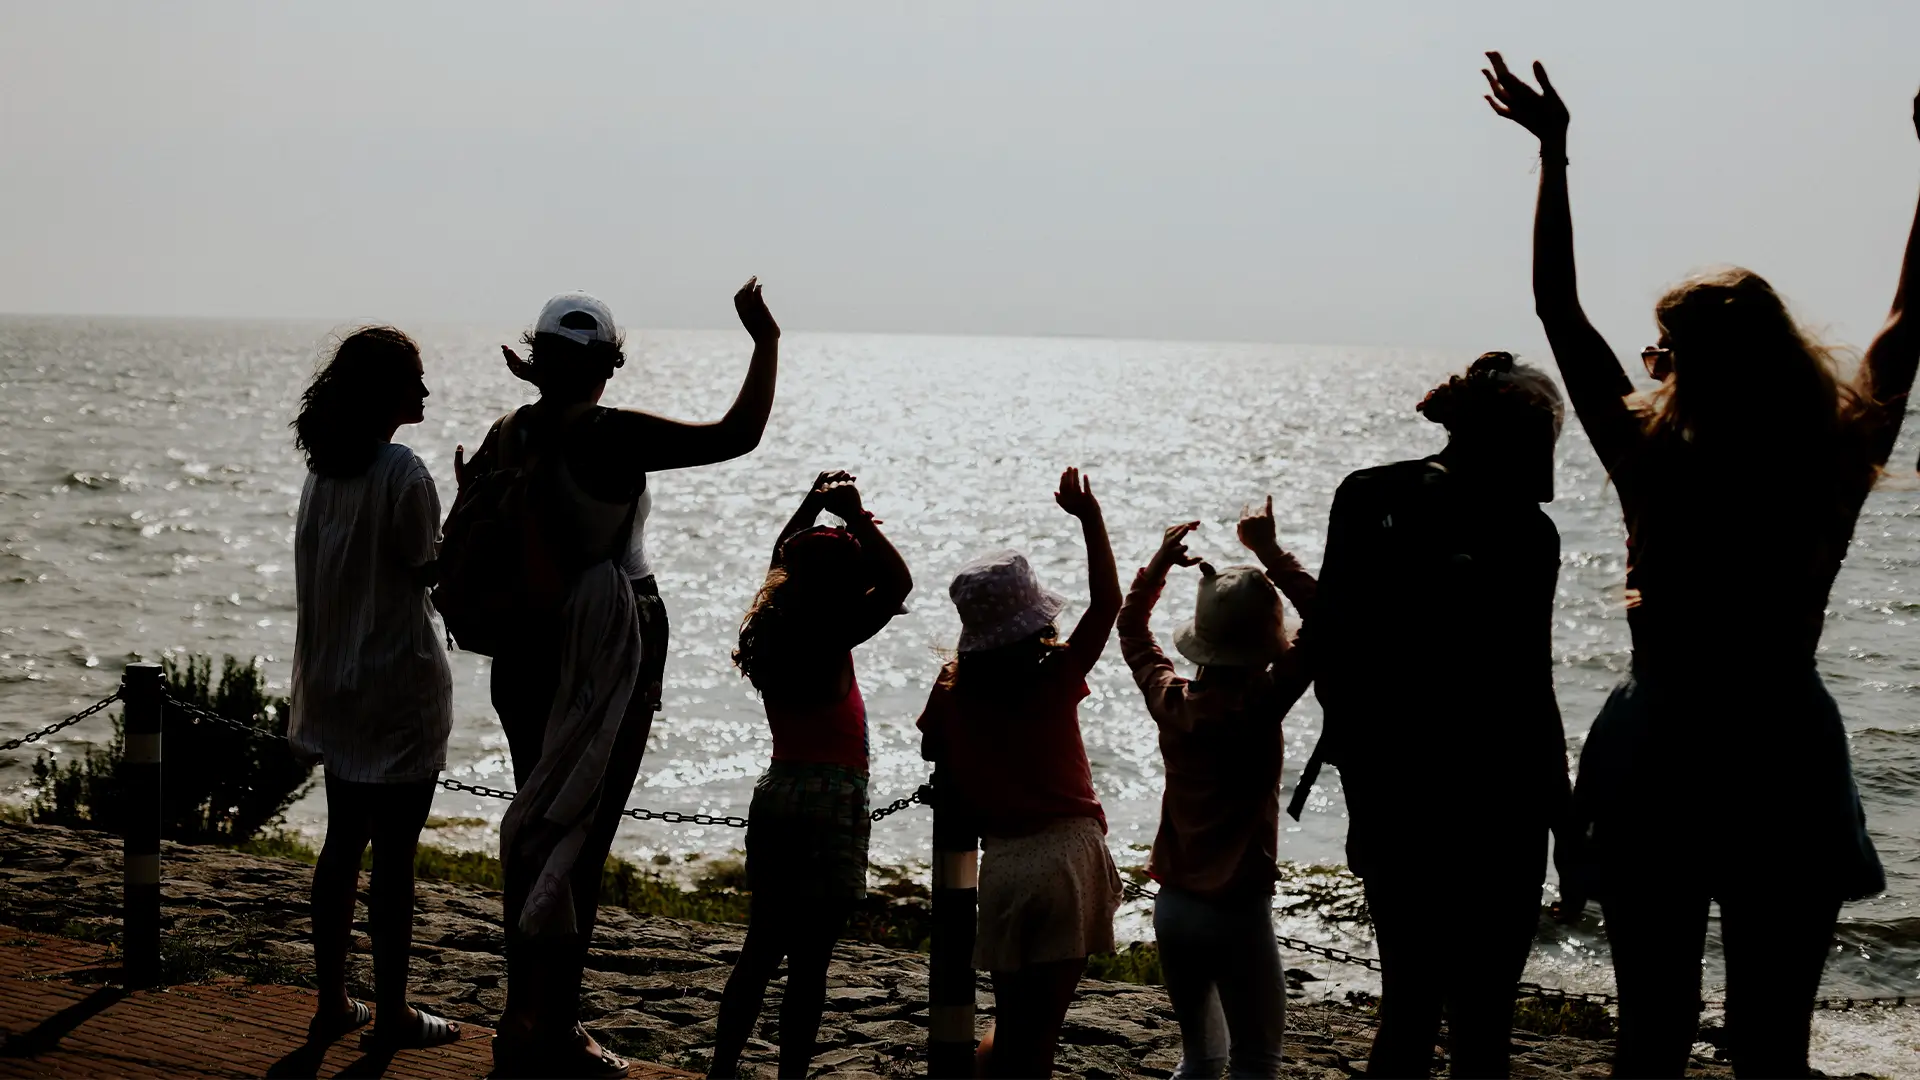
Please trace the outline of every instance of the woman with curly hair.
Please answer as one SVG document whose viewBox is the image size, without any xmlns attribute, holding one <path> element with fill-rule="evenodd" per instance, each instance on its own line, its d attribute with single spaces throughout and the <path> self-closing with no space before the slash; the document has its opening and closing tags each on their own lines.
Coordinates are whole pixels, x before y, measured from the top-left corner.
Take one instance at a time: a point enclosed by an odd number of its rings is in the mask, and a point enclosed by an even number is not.
<svg viewBox="0 0 1920 1080">
<path fill-rule="evenodd" d="M 459 1026 L 407 1005 L 408 961 L 412 926 L 415 851 L 442 767 L 451 725 L 451 673 L 428 602 L 441 513 L 434 481 L 412 449 L 391 440 L 400 427 L 421 422 L 427 393 L 419 349 L 405 333 L 391 327 L 365 327 L 345 337 L 304 393 L 293 427 L 309 467 L 295 524 L 296 618 L 289 741 L 297 757 L 323 763 L 328 828 L 310 890 L 319 1000 L 309 1037 L 320 1044 L 370 1022 L 373 1011 L 347 994 L 346 958 L 362 857 L 371 843 L 373 858 L 369 909 L 378 1014 L 374 1037 L 387 1046 L 430 1045 L 457 1038 Z"/>
<path fill-rule="evenodd" d="M 1537 925 L 1550 831 L 1563 823 L 1569 798 L 1564 739 L 1552 682 L 1551 615 L 1559 562 L 1559 532 L 1538 505 L 1553 498 L 1553 449 L 1564 420 L 1560 395 L 1550 377 L 1502 352 L 1489 352 L 1427 395 L 1417 410 L 1447 429 L 1448 444 L 1430 457 L 1362 470 L 1345 478 L 1334 498 L 1317 600 L 1298 638 L 1313 663 L 1326 726 L 1289 811 L 1296 815 L 1321 761 L 1339 766 L 1349 815 L 1348 860 L 1363 881 L 1382 967 L 1380 1023 L 1368 1062 L 1370 1076 L 1427 1076 L 1443 1010 L 1448 1022 L 1453 1076 L 1507 1076 L 1514 993 Z"/>
<path fill-rule="evenodd" d="M 743 622 L 733 660 L 762 696 L 773 743 L 771 763 L 755 785 L 746 840 L 751 907 L 748 934 L 723 995 L 710 1076 L 734 1076 L 774 972 L 784 957 L 788 978 L 780 1012 L 780 1077 L 806 1077 L 825 1000 L 828 963 L 855 903 L 865 895 L 869 832 L 867 716 L 854 671 L 851 649 L 876 635 L 899 611 L 913 584 L 907 566 L 864 507 L 853 477 L 843 472 L 821 473 L 778 538 L 765 582 Z M 847 522 L 844 528 L 815 526 L 823 510 Z"/>
<path fill-rule="evenodd" d="M 1537 62 L 1537 90 L 1489 52 L 1489 105 L 1539 138 L 1542 167 L 1534 230 L 1533 290 L 1538 313 L 1583 426 L 1620 497 L 1627 528 L 1626 599 L 1634 652 L 1632 670 L 1597 717 L 1582 753 L 1576 804 L 1591 843 L 1564 908 L 1577 915 L 1587 891 L 1601 900 L 1621 998 L 1615 1076 L 1680 1076 L 1696 1035 L 1709 904 L 1717 901 L 1726 960 L 1728 1044 L 1737 1076 L 1806 1077 L 1812 1005 L 1842 902 L 1879 893 L 1885 878 L 1865 826 L 1842 721 L 1814 663 L 1830 592 L 1865 499 L 1892 451 L 1920 359 L 1920 325 L 1905 316 L 1920 240 L 1920 215 L 1910 231 L 1890 313 L 1851 381 L 1838 378 L 1828 352 L 1801 330 L 1778 295 L 1761 276 L 1737 267 L 1696 277 L 1671 289 L 1654 307 L 1659 340 L 1641 355 L 1660 388 L 1643 398 L 1583 310 L 1576 285 L 1566 151 L 1569 113 Z M 1759 587 L 1765 601 L 1741 605 Z"/>
</svg>

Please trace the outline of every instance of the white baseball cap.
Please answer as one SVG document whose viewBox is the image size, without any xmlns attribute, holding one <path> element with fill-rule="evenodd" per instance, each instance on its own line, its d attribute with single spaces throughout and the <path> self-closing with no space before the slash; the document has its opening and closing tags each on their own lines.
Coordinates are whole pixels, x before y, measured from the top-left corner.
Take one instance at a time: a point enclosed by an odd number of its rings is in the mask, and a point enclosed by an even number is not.
<svg viewBox="0 0 1920 1080">
<path fill-rule="evenodd" d="M 541 311 L 535 326 L 535 334 L 553 334 L 582 345 L 598 342 L 616 344 L 618 339 L 613 317 L 607 305 L 589 294 L 575 292 L 557 295 L 548 301 Z M 591 329 L 581 324 L 585 321 L 577 316 L 584 316 L 592 322 Z"/>
</svg>

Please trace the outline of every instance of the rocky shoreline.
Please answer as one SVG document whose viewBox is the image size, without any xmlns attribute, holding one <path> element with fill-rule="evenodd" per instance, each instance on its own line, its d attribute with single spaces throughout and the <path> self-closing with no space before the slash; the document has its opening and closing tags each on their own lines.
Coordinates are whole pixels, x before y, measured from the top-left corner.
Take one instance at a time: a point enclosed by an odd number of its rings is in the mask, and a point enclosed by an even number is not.
<svg viewBox="0 0 1920 1080">
<path fill-rule="evenodd" d="M 586 978 L 584 1013 L 594 1033 L 629 1055 L 699 1072 L 706 1065 L 720 993 L 745 933 L 741 926 L 638 916 L 618 908 L 603 908 Z M 219 970 L 270 982 L 301 982 L 311 971 L 306 902 L 311 868 L 299 862 L 169 843 L 163 853 L 166 962 L 176 980 Z M 922 1076 L 928 984 L 925 955 L 861 944 L 843 944 L 835 955 L 815 1074 L 841 1078 Z M 118 941 L 121 841 L 109 834 L 0 822 L 0 924 L 100 941 Z M 464 885 L 423 881 L 419 885 L 413 976 L 416 1000 L 453 1019 L 487 1024 L 498 1015 L 505 998 L 499 893 Z M 1178 1059 L 1178 1028 L 1162 988 L 1087 980 L 1067 1020 L 1058 1066 L 1062 1074 L 1106 1078 L 1168 1076 Z M 1333 1080 L 1363 1073 L 1374 1021 L 1368 1008 L 1296 1001 L 1289 1006 L 1286 1078 Z M 1514 1077 L 1607 1076 L 1611 1042 L 1517 1032 Z M 780 983 L 776 984 L 746 1064 L 771 1077 Z M 357 926 L 351 975 L 363 994 L 371 989 L 364 923 Z M 1731 1076 L 1724 1064 L 1696 1058 L 1691 1076 Z M 992 1014 L 992 995 L 984 974 L 977 985 L 982 1022 Z"/>
</svg>

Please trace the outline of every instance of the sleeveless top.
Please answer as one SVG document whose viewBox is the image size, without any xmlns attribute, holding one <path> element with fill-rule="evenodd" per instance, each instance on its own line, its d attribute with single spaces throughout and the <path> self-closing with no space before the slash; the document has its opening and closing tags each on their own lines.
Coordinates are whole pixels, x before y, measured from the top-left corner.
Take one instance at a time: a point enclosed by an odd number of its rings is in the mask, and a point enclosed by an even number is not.
<svg viewBox="0 0 1920 1080">
<path fill-rule="evenodd" d="M 598 438 L 605 419 L 615 411 L 598 406 L 571 420 L 561 429 L 562 449 L 552 470 L 559 490 L 554 509 L 561 517 L 567 534 L 590 564 L 604 558 L 614 561 L 629 579 L 640 580 L 654 573 L 644 545 L 644 526 L 653 504 L 645 472 L 631 471 L 624 474 L 611 459 L 618 451 Z"/>
<path fill-rule="evenodd" d="M 834 765 L 865 775 L 868 771 L 868 739 L 865 704 L 857 682 L 850 674 L 850 689 L 845 697 L 827 703 L 783 704 L 771 698 L 764 702 L 773 742 L 772 760 L 781 763 Z"/>
</svg>

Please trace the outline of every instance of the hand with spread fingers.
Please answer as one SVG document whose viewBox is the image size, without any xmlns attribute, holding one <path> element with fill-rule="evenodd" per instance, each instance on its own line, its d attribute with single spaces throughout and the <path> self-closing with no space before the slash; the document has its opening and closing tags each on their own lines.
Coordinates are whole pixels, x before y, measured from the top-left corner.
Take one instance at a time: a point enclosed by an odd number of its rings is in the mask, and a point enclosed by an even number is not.
<svg viewBox="0 0 1920 1080">
<path fill-rule="evenodd" d="M 533 365 L 522 357 L 509 346 L 503 345 L 501 349 L 506 365 L 514 376 L 524 381 L 533 382 Z"/>
<path fill-rule="evenodd" d="M 1200 558 L 1191 554 L 1186 546 L 1185 540 L 1190 533 L 1201 526 L 1198 520 L 1175 524 L 1166 529 L 1160 546 L 1147 566 L 1148 574 L 1163 577 L 1173 566 L 1190 567 L 1201 563 Z"/>
<path fill-rule="evenodd" d="M 1552 85 L 1543 65 L 1536 60 L 1531 68 L 1540 86 L 1538 91 L 1508 68 L 1498 51 L 1486 53 L 1492 68 L 1482 70 L 1492 92 L 1485 98 L 1496 113 L 1517 123 L 1531 132 L 1541 141 L 1543 154 L 1554 152 L 1564 153 L 1570 117 L 1566 107 Z"/>
<path fill-rule="evenodd" d="M 1257 555 L 1283 550 L 1277 539 L 1277 529 L 1273 514 L 1273 498 L 1268 494 L 1261 509 L 1254 509 L 1244 506 L 1236 530 L 1237 537 L 1244 546 Z"/>
</svg>

